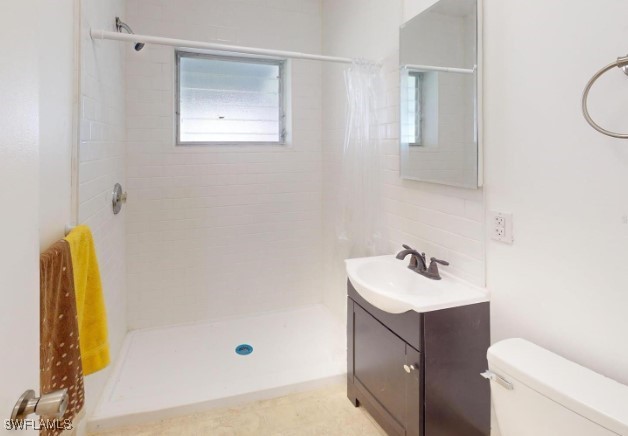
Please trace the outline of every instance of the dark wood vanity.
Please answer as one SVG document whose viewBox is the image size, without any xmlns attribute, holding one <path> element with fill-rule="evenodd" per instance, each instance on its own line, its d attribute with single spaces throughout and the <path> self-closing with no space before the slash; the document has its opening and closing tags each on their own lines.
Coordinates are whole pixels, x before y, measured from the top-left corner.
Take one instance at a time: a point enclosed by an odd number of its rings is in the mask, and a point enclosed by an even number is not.
<svg viewBox="0 0 628 436">
<path fill-rule="evenodd" d="M 426 436 L 488 436 L 490 432 L 490 385 L 480 375 L 487 367 L 486 353 L 490 344 L 489 319 L 489 303 L 485 302 L 422 313 L 411 311 L 399 314 L 393 314 L 380 310 L 362 298 L 348 280 L 348 366 L 347 393 L 354 406 L 364 406 L 389 435 Z"/>
</svg>

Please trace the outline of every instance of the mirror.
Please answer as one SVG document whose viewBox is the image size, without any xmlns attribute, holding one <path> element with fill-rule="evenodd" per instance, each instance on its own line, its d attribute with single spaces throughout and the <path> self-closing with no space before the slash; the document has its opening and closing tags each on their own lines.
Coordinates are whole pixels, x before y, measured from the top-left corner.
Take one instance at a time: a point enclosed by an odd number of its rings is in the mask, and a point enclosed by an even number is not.
<svg viewBox="0 0 628 436">
<path fill-rule="evenodd" d="M 401 178 L 469 188 L 476 188 L 481 185 L 479 176 L 478 103 L 478 5 L 476 0 L 440 0 L 431 7 L 404 24 L 400 30 L 400 130 Z"/>
</svg>

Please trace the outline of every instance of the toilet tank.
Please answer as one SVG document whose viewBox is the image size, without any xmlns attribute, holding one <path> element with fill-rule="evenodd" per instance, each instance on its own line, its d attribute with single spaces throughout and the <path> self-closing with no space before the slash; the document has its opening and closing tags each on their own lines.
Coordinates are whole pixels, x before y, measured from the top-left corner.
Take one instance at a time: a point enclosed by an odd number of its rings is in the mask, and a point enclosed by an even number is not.
<svg viewBox="0 0 628 436">
<path fill-rule="evenodd" d="M 509 339 L 497 343 L 490 347 L 487 354 L 490 371 L 484 374 L 491 379 L 492 400 L 498 425 L 502 436 L 608 436 L 617 435 L 628 436 L 628 387 L 559 356 L 523 339 Z"/>
</svg>

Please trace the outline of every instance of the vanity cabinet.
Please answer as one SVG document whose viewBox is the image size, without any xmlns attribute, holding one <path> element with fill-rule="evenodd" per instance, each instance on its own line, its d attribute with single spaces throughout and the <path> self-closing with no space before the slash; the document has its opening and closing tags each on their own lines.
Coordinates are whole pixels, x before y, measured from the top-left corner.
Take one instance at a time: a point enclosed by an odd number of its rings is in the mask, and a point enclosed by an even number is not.
<svg viewBox="0 0 628 436">
<path fill-rule="evenodd" d="M 487 302 L 423 313 L 411 311 L 399 314 L 385 312 L 368 303 L 348 281 L 348 364 L 347 395 L 354 405 L 365 407 L 368 411 L 389 435 L 426 436 L 488 436 L 490 432 L 490 385 L 480 375 L 487 367 L 486 352 L 489 346 L 489 303 Z"/>
</svg>

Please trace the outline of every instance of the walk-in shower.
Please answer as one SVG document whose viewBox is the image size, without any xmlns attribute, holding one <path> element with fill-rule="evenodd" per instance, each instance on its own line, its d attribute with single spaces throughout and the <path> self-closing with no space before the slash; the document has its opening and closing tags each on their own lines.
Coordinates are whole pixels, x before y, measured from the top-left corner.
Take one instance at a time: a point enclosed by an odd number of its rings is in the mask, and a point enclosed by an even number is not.
<svg viewBox="0 0 628 436">
<path fill-rule="evenodd" d="M 79 221 L 93 227 L 103 272 L 114 361 L 92 403 L 98 403 L 89 414 L 91 429 L 103 429 L 280 395 L 343 381 L 346 373 L 346 339 L 343 306 L 344 277 L 339 280 L 338 308 L 325 304 L 322 191 L 322 64 L 316 61 L 350 64 L 352 59 L 315 54 L 321 40 L 319 28 L 304 25 L 320 21 L 318 8 L 294 17 L 291 9 L 266 11 L 304 21 L 303 27 L 275 29 L 270 33 L 242 27 L 241 39 L 229 38 L 184 7 L 173 7 L 174 17 L 166 17 L 165 6 L 146 11 L 139 2 L 128 1 L 125 16 L 111 2 L 86 9 L 82 45 L 82 90 Z M 201 145 L 178 144 L 175 135 L 177 99 L 182 96 L 199 112 L 188 118 L 190 132 L 204 123 L 236 130 L 240 136 L 248 134 L 247 126 L 279 126 L 277 113 L 260 107 L 283 107 L 276 102 L 282 95 L 289 100 L 286 124 L 291 134 L 286 144 L 266 145 L 240 143 Z M 198 61 L 187 70 L 182 82 L 176 59 L 179 51 L 215 56 L 213 64 Z M 125 186 L 129 199 L 118 215 L 111 213 L 111 181 Z M 280 87 L 268 68 L 269 58 L 285 61 L 287 81 Z M 272 48 L 265 49 L 224 44 L 229 41 Z M 96 382 L 91 382 L 89 392 L 97 392 Z M 115 31 L 108 31 L 115 15 Z M 336 73 L 342 79 L 342 67 Z"/>
</svg>

